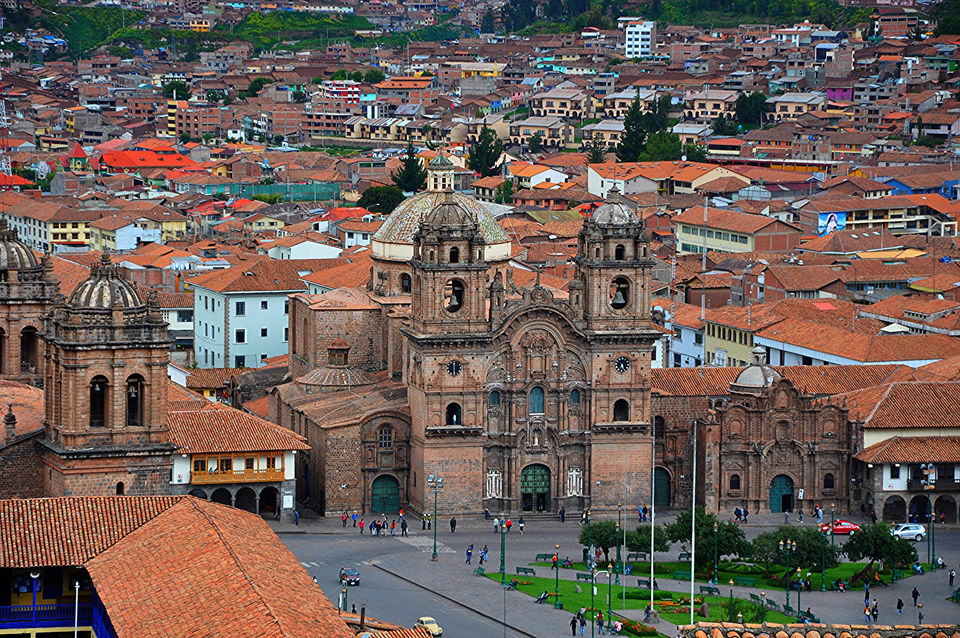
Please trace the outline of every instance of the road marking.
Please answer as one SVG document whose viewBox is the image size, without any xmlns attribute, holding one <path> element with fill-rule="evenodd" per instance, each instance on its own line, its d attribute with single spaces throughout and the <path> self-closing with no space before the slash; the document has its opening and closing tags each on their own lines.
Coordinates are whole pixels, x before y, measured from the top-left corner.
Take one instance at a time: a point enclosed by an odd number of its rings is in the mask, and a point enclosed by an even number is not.
<svg viewBox="0 0 960 638">
<path fill-rule="evenodd" d="M 319 563 L 311 561 L 309 562 L 305 562 L 301 561 L 301 565 L 305 567 L 320 567 Z"/>
<path fill-rule="evenodd" d="M 433 539 L 425 536 L 408 536 L 406 537 L 394 537 L 395 539 L 418 549 L 422 552 L 433 552 Z M 438 541 L 436 546 L 438 553 L 448 553 L 457 554 L 456 550 Z"/>
</svg>

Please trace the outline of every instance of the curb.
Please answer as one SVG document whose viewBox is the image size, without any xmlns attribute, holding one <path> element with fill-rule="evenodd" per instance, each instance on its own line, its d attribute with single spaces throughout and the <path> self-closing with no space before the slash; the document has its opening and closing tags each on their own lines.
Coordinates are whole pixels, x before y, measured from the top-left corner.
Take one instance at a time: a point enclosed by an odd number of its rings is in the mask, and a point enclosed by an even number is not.
<svg viewBox="0 0 960 638">
<path fill-rule="evenodd" d="M 492 616 L 467 605 L 449 596 L 424 586 L 418 582 L 404 576 L 387 568 L 375 563 L 372 566 L 395 577 L 444 599 L 462 608 L 472 612 L 496 623 L 524 636 L 531 638 L 539 638 L 536 634 L 530 633 L 511 624 L 502 622 L 502 619 Z"/>
</svg>

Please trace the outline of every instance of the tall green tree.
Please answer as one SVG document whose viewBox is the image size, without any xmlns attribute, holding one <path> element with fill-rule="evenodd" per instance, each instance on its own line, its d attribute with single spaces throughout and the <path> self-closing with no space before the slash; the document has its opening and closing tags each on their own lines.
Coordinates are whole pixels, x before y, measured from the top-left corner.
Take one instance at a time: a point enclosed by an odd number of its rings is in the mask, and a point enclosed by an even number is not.
<svg viewBox="0 0 960 638">
<path fill-rule="evenodd" d="M 730 556 L 746 557 L 750 555 L 751 547 L 740 525 L 732 521 L 719 522 L 714 514 L 707 514 L 702 506 L 696 506 L 696 548 L 695 565 L 698 570 L 705 570 L 713 565 L 714 525 L 717 522 L 716 538 L 719 557 Z M 665 526 L 668 539 L 672 542 L 691 543 L 691 511 L 688 509 L 681 512 L 673 522 Z"/>
<path fill-rule="evenodd" d="M 392 212 L 397 205 L 405 199 L 403 194 L 399 188 L 395 186 L 378 186 L 371 187 L 364 191 L 358 203 L 359 206 L 373 212 L 388 214 Z"/>
<path fill-rule="evenodd" d="M 644 115 L 643 120 L 643 125 L 648 136 L 666 129 L 669 122 L 669 115 L 672 104 L 672 98 L 668 95 L 663 95 L 655 101 L 651 110 Z"/>
<path fill-rule="evenodd" d="M 253 79 L 248 85 L 247 89 L 240 92 L 240 97 L 244 98 L 256 96 L 269 82 L 266 78 L 259 77 Z"/>
<path fill-rule="evenodd" d="M 594 164 L 606 162 L 606 155 L 608 150 L 608 146 L 599 133 L 595 131 L 587 145 L 587 163 Z"/>
<path fill-rule="evenodd" d="M 726 118 L 722 113 L 713 122 L 711 126 L 714 134 L 723 136 L 728 135 L 735 135 L 738 131 L 737 123 L 730 119 Z"/>
<path fill-rule="evenodd" d="M 528 148 L 529 152 L 534 153 L 539 153 L 543 148 L 543 144 L 541 132 L 537 131 L 528 139 Z"/>
<path fill-rule="evenodd" d="M 684 147 L 684 154 L 689 162 L 705 162 L 707 159 L 707 151 L 706 146 L 694 144 L 686 144 Z"/>
<path fill-rule="evenodd" d="M 427 174 L 426 168 L 421 161 L 416 155 L 412 142 L 409 142 L 406 150 L 406 155 L 401 165 L 391 176 L 394 183 L 402 192 L 415 192 L 423 189 L 426 184 Z"/>
<path fill-rule="evenodd" d="M 190 98 L 191 91 L 189 85 L 182 81 L 174 80 L 163 85 L 161 92 L 165 98 L 172 99 L 176 96 L 176 99 L 186 100 Z"/>
<path fill-rule="evenodd" d="M 647 133 L 644 123 L 643 105 L 640 98 L 638 89 L 635 97 L 628 108 L 624 118 L 624 131 L 616 150 L 617 159 L 622 162 L 637 162 L 645 147 Z"/>
<path fill-rule="evenodd" d="M 349 78 L 349 74 L 347 70 L 341 68 L 332 73 L 330 79 L 336 81 L 341 80 L 345 80 Z"/>
<path fill-rule="evenodd" d="M 878 523 L 867 526 L 861 526 L 860 530 L 850 536 L 848 541 L 843 544 L 843 551 L 851 561 L 869 560 L 869 563 L 853 580 L 860 581 L 869 575 L 875 563 L 880 561 L 891 567 L 895 566 L 906 566 L 917 560 L 917 551 L 911 542 L 893 535 L 888 525 L 884 523 Z"/>
<path fill-rule="evenodd" d="M 737 99 L 735 109 L 736 115 L 736 119 L 743 124 L 761 124 L 764 115 L 767 110 L 766 96 L 757 90 L 750 93 L 740 93 Z"/>
<path fill-rule="evenodd" d="M 668 131 L 663 130 L 654 133 L 649 137 L 646 146 L 646 150 L 641 155 L 644 161 L 674 161 L 680 159 L 683 154 L 682 144 L 678 135 Z"/>
<path fill-rule="evenodd" d="M 592 545 L 602 550 L 605 556 L 604 561 L 609 562 L 610 558 L 609 549 L 615 547 L 622 542 L 614 521 L 601 521 L 599 522 L 592 522 L 582 527 L 579 536 L 579 541 L 583 546 L 588 547 Z"/>
<path fill-rule="evenodd" d="M 789 573 L 799 565 L 805 570 L 813 571 L 813 567 L 819 568 L 822 557 L 827 569 L 838 566 L 839 560 L 840 546 L 831 546 L 829 536 L 821 533 L 817 527 L 781 525 L 776 530 L 761 534 L 752 541 L 752 561 L 764 567 L 768 574 L 773 565 L 787 565 Z M 795 541 L 797 545 L 796 552 L 788 556 L 780 551 L 779 542 Z"/>
<path fill-rule="evenodd" d="M 371 84 L 375 84 L 383 81 L 385 77 L 384 72 L 378 68 L 367 70 L 363 77 L 365 82 Z"/>
<path fill-rule="evenodd" d="M 482 177 L 492 176 L 500 173 L 499 163 L 503 152 L 503 144 L 494 131 L 485 125 L 480 130 L 477 142 L 471 146 L 467 164 L 470 169 Z"/>
<path fill-rule="evenodd" d="M 643 552 L 649 554 L 650 548 L 650 525 L 639 525 L 635 531 L 627 533 L 626 548 L 632 552 Z M 666 531 L 662 525 L 656 525 L 654 528 L 654 551 L 668 551 L 670 546 L 670 542 Z"/>
<path fill-rule="evenodd" d="M 497 188 L 495 198 L 497 203 L 504 204 L 509 204 L 512 202 L 514 189 L 512 181 L 507 180 Z"/>
<path fill-rule="evenodd" d="M 493 33 L 495 30 L 495 17 L 492 11 L 488 10 L 483 16 L 481 22 L 480 29 L 481 33 Z"/>
</svg>

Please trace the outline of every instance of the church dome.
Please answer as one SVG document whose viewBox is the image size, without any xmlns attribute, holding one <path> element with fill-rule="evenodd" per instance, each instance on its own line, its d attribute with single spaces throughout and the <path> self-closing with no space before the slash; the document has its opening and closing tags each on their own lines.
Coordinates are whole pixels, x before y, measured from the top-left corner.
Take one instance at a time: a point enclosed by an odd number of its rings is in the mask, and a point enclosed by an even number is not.
<svg viewBox="0 0 960 638">
<path fill-rule="evenodd" d="M 79 284 L 70 297 L 69 304 L 74 307 L 97 309 L 108 309 L 116 307 L 131 308 L 142 306 L 143 302 L 135 287 L 120 276 L 108 255 L 103 254 L 99 264 L 95 265 L 91 272 L 91 277 Z"/>
<path fill-rule="evenodd" d="M 757 346 L 752 350 L 753 360 L 752 364 L 743 369 L 731 385 L 731 389 L 736 389 L 749 391 L 764 388 L 770 386 L 773 382 L 782 377 L 779 373 L 771 367 L 766 364 L 766 351 L 762 346 Z"/>
<path fill-rule="evenodd" d="M 625 199 L 620 194 L 615 185 L 608 193 L 603 204 L 596 208 L 591 215 L 591 219 L 595 224 L 614 225 L 619 225 L 634 224 L 638 223 L 638 217 L 632 208 L 627 204 Z"/>
<path fill-rule="evenodd" d="M 38 267 L 39 263 L 33 251 L 18 239 L 17 232 L 8 228 L 7 220 L 0 220 L 0 269 L 13 269 L 18 270 Z"/>
<path fill-rule="evenodd" d="M 434 227 L 469 229 L 476 225 L 475 218 L 460 204 L 453 197 L 453 191 L 445 191 L 439 204 L 424 217 L 424 223 Z"/>
</svg>

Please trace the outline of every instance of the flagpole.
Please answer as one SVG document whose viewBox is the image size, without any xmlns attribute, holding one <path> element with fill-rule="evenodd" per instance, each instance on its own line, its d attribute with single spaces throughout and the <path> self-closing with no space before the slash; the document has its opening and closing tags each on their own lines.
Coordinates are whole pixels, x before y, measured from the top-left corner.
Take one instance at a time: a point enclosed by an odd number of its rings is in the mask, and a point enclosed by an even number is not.
<svg viewBox="0 0 960 638">
<path fill-rule="evenodd" d="M 695 575 L 694 571 L 696 546 L 696 494 L 697 472 L 697 428 L 698 422 L 694 420 L 693 445 L 693 461 L 692 465 L 693 477 L 692 503 L 691 534 L 690 571 L 690 624 L 694 625 L 694 589 Z"/>
</svg>

